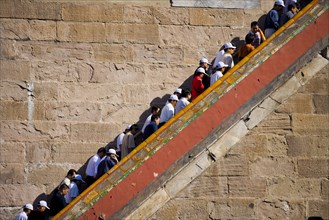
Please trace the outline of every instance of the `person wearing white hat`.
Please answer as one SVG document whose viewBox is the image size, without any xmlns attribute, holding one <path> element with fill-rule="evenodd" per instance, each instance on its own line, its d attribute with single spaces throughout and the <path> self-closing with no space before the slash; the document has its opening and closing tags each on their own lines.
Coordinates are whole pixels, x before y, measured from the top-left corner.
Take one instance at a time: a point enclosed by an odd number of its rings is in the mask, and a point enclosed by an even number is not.
<svg viewBox="0 0 329 220">
<path fill-rule="evenodd" d="M 178 100 L 178 99 L 177 95 L 171 95 L 168 100 L 168 101 L 164 107 L 163 108 L 160 115 L 160 123 L 158 127 L 160 128 L 163 124 L 173 117 L 175 113 L 175 111 L 174 109 Z"/>
<path fill-rule="evenodd" d="M 279 25 L 279 20 L 285 6 L 283 0 L 276 0 L 273 7 L 270 11 L 266 16 L 265 21 L 265 37 L 267 38 L 271 36 L 275 31 L 279 29 L 280 23 Z"/>
<path fill-rule="evenodd" d="M 208 68 L 210 64 L 207 58 L 201 58 L 199 62 L 199 65 L 194 72 L 194 76 L 196 75 L 198 67 L 199 68 L 204 68 L 205 72 L 204 77 L 202 79 L 203 84 L 206 90 L 210 85 L 210 75 L 208 73 Z M 178 96 L 179 100 L 181 97 Z"/>
<path fill-rule="evenodd" d="M 298 13 L 298 7 L 296 3 L 292 3 L 288 5 L 288 11 L 285 12 L 281 15 L 280 20 L 280 27 L 282 26 L 292 18 Z"/>
<path fill-rule="evenodd" d="M 205 72 L 204 68 L 198 68 L 192 82 L 192 90 L 191 94 L 192 98 L 191 99 L 193 100 L 201 94 L 205 89 L 203 84 L 202 79 L 204 76 Z"/>
<path fill-rule="evenodd" d="M 211 79 L 211 85 L 215 83 L 217 80 L 223 76 L 223 73 L 228 66 L 229 65 L 224 64 L 223 62 L 219 62 L 216 66 L 215 69 L 215 73 L 212 74 Z"/>
<path fill-rule="evenodd" d="M 225 74 L 230 67 L 231 68 L 235 67 L 234 66 L 233 56 L 232 58 L 232 56 L 236 48 L 233 44 L 229 42 L 224 44 L 224 54 L 219 61 L 223 62 L 224 64 L 228 65 L 229 68 L 226 69 L 224 73 L 222 74 Z"/>
<path fill-rule="evenodd" d="M 29 214 L 33 211 L 33 207 L 32 204 L 27 204 L 23 206 L 23 211 L 16 215 L 14 219 L 15 220 L 28 220 L 28 219 Z"/>
<path fill-rule="evenodd" d="M 117 160 L 118 155 L 116 153 L 115 149 L 109 149 L 105 157 L 100 163 L 98 167 L 97 174 L 96 178 L 98 179 L 99 178 L 111 169 L 114 165 L 118 163 L 118 158 Z M 133 124 L 132 127 L 134 126 Z"/>
<path fill-rule="evenodd" d="M 33 210 L 28 217 L 28 220 L 46 220 L 47 218 L 46 213 L 45 215 L 46 210 L 47 210 L 51 209 L 49 208 L 46 201 L 42 200 L 40 200 L 37 205 L 37 206 L 36 210 Z"/>
</svg>

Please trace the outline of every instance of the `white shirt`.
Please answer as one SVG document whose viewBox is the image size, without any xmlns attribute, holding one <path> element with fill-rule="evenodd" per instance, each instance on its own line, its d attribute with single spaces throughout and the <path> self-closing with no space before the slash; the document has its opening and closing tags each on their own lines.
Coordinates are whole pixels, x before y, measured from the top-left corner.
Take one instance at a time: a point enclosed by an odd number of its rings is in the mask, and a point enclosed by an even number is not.
<svg viewBox="0 0 329 220">
<path fill-rule="evenodd" d="M 175 109 L 174 108 L 172 104 L 168 102 L 163 108 L 161 112 L 160 119 L 160 123 L 165 122 L 166 122 L 174 116 Z"/>
<path fill-rule="evenodd" d="M 217 70 L 216 72 L 211 75 L 210 84 L 210 85 L 214 84 L 217 80 L 223 76 L 222 72 Z"/>
<path fill-rule="evenodd" d="M 74 198 L 78 196 L 79 194 L 79 190 L 77 184 L 75 182 L 71 182 L 70 186 L 70 190 L 69 191 L 65 196 L 66 203 L 70 204 L 69 203 L 73 200 L 71 199 Z"/>
<path fill-rule="evenodd" d="M 121 151 L 120 145 L 121 146 L 122 145 L 122 141 L 125 134 L 123 132 L 119 134 L 117 138 L 117 150 L 120 151 Z"/>
<path fill-rule="evenodd" d="M 96 154 L 91 158 L 90 158 L 87 165 L 86 170 L 85 172 L 87 176 L 93 176 L 95 177 L 97 173 L 97 169 L 99 164 L 101 160 L 100 156 L 97 154 Z"/>
<path fill-rule="evenodd" d="M 177 103 L 175 107 L 175 112 L 176 114 L 190 103 L 185 97 L 182 97 Z"/>
<path fill-rule="evenodd" d="M 220 58 L 222 59 L 218 61 L 221 61 L 225 64 L 229 66 L 231 68 L 235 67 L 234 66 L 234 62 L 231 54 L 226 53 Z"/>
<path fill-rule="evenodd" d="M 144 133 L 144 131 L 147 125 L 150 124 L 152 115 L 153 114 L 149 115 L 145 121 L 144 125 L 142 129 L 142 133 Z"/>
<path fill-rule="evenodd" d="M 28 216 L 27 215 L 24 211 L 16 215 L 14 220 L 28 220 Z"/>
<path fill-rule="evenodd" d="M 222 60 L 222 58 L 225 53 L 225 51 L 224 50 L 220 50 L 217 54 L 215 60 L 213 64 L 213 68 L 215 68 L 215 67 L 218 63 L 218 62 Z"/>
</svg>

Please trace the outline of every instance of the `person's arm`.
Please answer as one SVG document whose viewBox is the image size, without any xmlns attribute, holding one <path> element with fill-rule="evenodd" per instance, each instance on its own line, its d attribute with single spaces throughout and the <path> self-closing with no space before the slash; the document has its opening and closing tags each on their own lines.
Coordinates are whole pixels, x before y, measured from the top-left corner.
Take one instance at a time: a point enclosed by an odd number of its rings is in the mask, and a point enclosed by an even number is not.
<svg viewBox="0 0 329 220">
<path fill-rule="evenodd" d="M 279 27 L 279 15 L 277 11 L 276 10 L 272 10 L 270 13 L 270 18 L 272 22 L 273 26 L 274 24 L 275 29 L 278 29 Z"/>
<path fill-rule="evenodd" d="M 263 42 L 267 39 L 266 38 L 262 30 L 261 31 L 260 27 L 258 31 L 261 37 L 261 42 Z"/>
</svg>

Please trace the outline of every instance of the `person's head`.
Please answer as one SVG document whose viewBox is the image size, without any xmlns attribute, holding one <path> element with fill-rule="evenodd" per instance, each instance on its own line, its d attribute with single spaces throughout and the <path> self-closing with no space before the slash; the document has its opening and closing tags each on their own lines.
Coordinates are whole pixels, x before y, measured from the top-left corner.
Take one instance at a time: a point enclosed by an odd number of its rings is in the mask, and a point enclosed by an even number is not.
<svg viewBox="0 0 329 220">
<path fill-rule="evenodd" d="M 68 185 L 64 183 L 65 184 L 62 184 L 59 188 L 59 190 L 58 190 L 61 195 L 65 196 L 69 191 L 69 186 Z"/>
<path fill-rule="evenodd" d="M 225 53 L 228 53 L 232 55 L 234 52 L 236 48 L 236 47 L 231 44 L 233 43 L 228 42 L 230 43 L 225 43 L 224 45 L 224 49 Z"/>
<path fill-rule="evenodd" d="M 220 71 L 222 72 L 226 71 L 224 70 L 229 66 L 221 61 L 219 62 L 218 63 L 215 67 L 215 69 Z"/>
<path fill-rule="evenodd" d="M 186 98 L 188 100 L 192 99 L 191 98 L 191 93 L 188 89 L 184 89 L 182 93 L 182 97 Z"/>
<path fill-rule="evenodd" d="M 288 6 L 288 11 L 290 11 L 294 14 L 297 14 L 298 10 L 298 7 L 296 3 L 293 3 Z"/>
<path fill-rule="evenodd" d="M 157 124 L 158 126 L 160 122 L 160 117 L 157 113 L 157 115 L 152 115 L 151 117 L 151 121 Z"/>
<path fill-rule="evenodd" d="M 23 210 L 28 216 L 31 212 L 32 210 L 33 212 L 33 205 L 31 204 L 27 204 L 23 206 Z"/>
<path fill-rule="evenodd" d="M 247 44 L 251 44 L 253 42 L 255 38 L 254 34 L 247 34 L 245 38 L 245 43 Z"/>
<path fill-rule="evenodd" d="M 200 76 L 202 79 L 205 73 L 205 69 L 201 67 L 199 67 L 196 72 L 195 76 Z"/>
<path fill-rule="evenodd" d="M 66 177 L 71 180 L 72 180 L 77 173 L 78 172 L 74 169 L 70 169 L 67 174 Z"/>
<path fill-rule="evenodd" d="M 257 21 L 253 21 L 252 23 L 251 21 L 251 30 L 253 33 L 257 33 L 259 30 L 259 26 Z"/>
<path fill-rule="evenodd" d="M 48 206 L 46 201 L 42 200 L 40 200 L 37 205 L 37 211 L 42 212 L 44 212 L 47 208 L 49 211 L 50 208 Z"/>
<path fill-rule="evenodd" d="M 130 128 L 129 130 L 134 136 L 139 130 L 139 128 L 137 124 L 133 124 Z"/>
<path fill-rule="evenodd" d="M 178 99 L 180 99 L 182 91 L 182 89 L 181 88 L 177 88 L 173 94 L 176 95 L 177 95 Z"/>
<path fill-rule="evenodd" d="M 159 106 L 155 105 L 153 105 L 151 109 L 151 113 L 154 115 L 159 114 L 161 109 L 160 108 Z"/>
<path fill-rule="evenodd" d="M 76 174 L 78 175 L 75 175 L 74 179 L 72 181 L 76 183 L 78 185 L 82 184 L 80 183 L 85 183 L 85 182 L 80 174 Z"/>
<path fill-rule="evenodd" d="M 207 68 L 209 64 L 209 63 L 208 59 L 204 58 L 202 58 L 201 60 L 200 58 L 199 65 L 200 67 Z"/>
<path fill-rule="evenodd" d="M 276 0 L 274 4 L 274 7 L 273 8 L 279 12 L 281 12 L 285 6 L 284 1 L 282 0 Z"/>
<path fill-rule="evenodd" d="M 97 154 L 98 154 L 100 158 L 104 157 L 106 153 L 106 148 L 104 147 L 102 147 L 98 149 Z"/>
<path fill-rule="evenodd" d="M 177 103 L 178 99 L 179 98 L 175 95 L 171 95 L 168 100 L 169 104 L 170 103 L 175 107 Z"/>
</svg>

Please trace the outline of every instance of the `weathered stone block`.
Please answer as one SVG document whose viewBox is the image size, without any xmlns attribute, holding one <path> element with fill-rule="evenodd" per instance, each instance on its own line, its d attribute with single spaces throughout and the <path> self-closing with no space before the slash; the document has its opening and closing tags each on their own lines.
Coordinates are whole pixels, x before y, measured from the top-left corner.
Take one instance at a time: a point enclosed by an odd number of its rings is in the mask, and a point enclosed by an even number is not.
<svg viewBox="0 0 329 220">
<path fill-rule="evenodd" d="M 12 40 L 0 39 L 0 46 L 1 44 L 0 51 L 0 58 L 3 59 L 16 59 L 14 58 L 18 57 L 17 46 L 17 42 L 14 40 Z"/>
<path fill-rule="evenodd" d="M 182 48 L 178 47 L 161 47 L 153 45 L 142 45 L 136 48 L 135 47 L 134 61 L 136 61 L 140 63 L 163 63 L 180 64 L 182 61 L 183 57 L 183 53 Z"/>
<path fill-rule="evenodd" d="M 106 36 L 107 42 L 112 43 L 122 43 L 127 42 L 151 44 L 159 44 L 160 40 L 159 35 L 159 29 L 158 25 L 150 24 L 107 24 L 106 27 Z"/>
<path fill-rule="evenodd" d="M 26 89 L 26 84 L 21 82 L 15 81 L 17 82 L 13 81 L 9 82 L 10 81 L 1 81 L 0 84 L 0 100 L 6 101 L 4 100 L 13 101 L 27 101 L 28 95 L 28 93 Z"/>
<path fill-rule="evenodd" d="M 277 200 L 267 199 L 262 201 L 256 205 L 256 213 L 257 219 L 305 219 L 306 213 L 306 207 L 303 200 L 292 200 L 294 201 L 288 200 Z"/>
<path fill-rule="evenodd" d="M 99 22 L 122 22 L 124 17 L 124 8 L 122 5 L 118 5 L 110 4 L 112 5 L 104 4 L 92 4 L 82 3 L 78 2 L 80 3 L 73 3 L 63 4 L 62 9 L 62 16 L 64 21 L 76 21 Z"/>
<path fill-rule="evenodd" d="M 234 155 L 230 155 L 226 157 L 224 157 L 218 158 L 218 159 L 215 164 L 213 164 L 210 168 L 205 171 L 204 175 L 207 176 L 245 176 L 249 174 L 249 172 L 248 161 L 246 157 L 239 155 L 238 156 Z"/>
<path fill-rule="evenodd" d="M 321 188 L 320 180 L 308 179 L 293 179 L 289 178 L 285 177 L 287 178 L 274 178 L 268 181 L 268 193 L 272 196 L 278 198 L 300 199 L 311 198 L 315 198 L 320 196 Z"/>
<path fill-rule="evenodd" d="M 152 8 L 150 7 L 143 7 L 132 5 L 128 5 L 124 7 L 124 13 L 123 17 L 125 22 L 130 23 L 152 24 L 156 23 L 154 22 L 156 21 L 154 15 L 153 17 Z"/>
<path fill-rule="evenodd" d="M 297 77 L 294 76 L 287 81 L 280 87 L 270 95 L 271 98 L 280 103 L 282 103 L 298 90 L 298 88 L 301 86 Z"/>
<path fill-rule="evenodd" d="M 199 198 L 203 198 L 208 199 L 206 198 L 220 197 L 224 197 L 228 195 L 228 189 L 227 178 L 225 177 L 205 177 L 201 176 L 192 181 L 191 183 L 180 192 L 177 194 L 176 198 L 192 198 L 194 199 Z"/>
<path fill-rule="evenodd" d="M 267 142 L 265 147 L 267 151 L 267 155 L 270 156 L 286 156 L 287 154 L 287 142 L 285 138 L 285 136 L 273 134 L 268 134 L 266 135 L 267 139 Z"/>
<path fill-rule="evenodd" d="M 161 25 L 187 25 L 189 21 L 189 15 L 188 10 L 186 10 L 182 8 L 162 7 L 154 7 L 153 9 L 152 7 L 153 16 L 155 17 L 156 21 L 156 23 L 158 23 Z"/>
<path fill-rule="evenodd" d="M 106 123 L 72 123 L 71 126 L 71 134 L 70 139 L 74 141 L 80 141 L 85 142 L 83 141 L 92 142 L 101 142 L 106 143 L 108 142 L 117 135 L 116 130 L 121 130 L 117 128 L 113 128 L 115 127 L 115 125 Z"/>
<path fill-rule="evenodd" d="M 102 146 L 103 145 L 92 143 L 54 143 L 51 148 L 52 150 L 52 159 L 58 163 L 68 163 L 83 164 L 92 156 L 97 152 L 98 148 Z"/>
<path fill-rule="evenodd" d="M 26 143 L 26 160 L 27 162 L 36 164 L 41 163 L 50 163 L 51 161 L 51 156 L 52 148 L 51 150 L 52 143 L 48 142 L 32 142 L 30 143 Z"/>
<path fill-rule="evenodd" d="M 122 103 L 123 95 L 120 91 L 122 90 L 122 86 L 116 83 L 104 84 L 90 84 L 82 83 L 80 84 L 60 84 L 60 90 L 59 88 L 60 93 L 59 98 L 64 101 L 71 102 L 100 102 L 111 103 L 115 104 Z"/>
<path fill-rule="evenodd" d="M 207 210 L 207 201 L 205 200 L 200 199 L 196 200 L 188 199 L 174 199 L 170 201 L 151 217 L 150 219 L 154 220 L 157 219 L 207 219 L 209 215 L 208 211 Z"/>
<path fill-rule="evenodd" d="M 253 109 L 248 117 L 248 122 L 247 120 L 246 125 L 250 130 L 256 126 L 266 117 L 271 113 L 271 111 L 260 107 L 255 107 L 257 108 Z"/>
<path fill-rule="evenodd" d="M 321 182 L 321 198 L 324 199 L 328 200 L 329 198 L 329 180 L 327 179 L 323 179 Z"/>
<path fill-rule="evenodd" d="M 36 82 L 32 84 L 34 88 L 33 90 L 33 94 L 36 100 L 41 101 L 54 101 L 58 99 L 58 92 L 59 94 L 58 87 L 58 83 L 54 82 Z"/>
<path fill-rule="evenodd" d="M 1 74 L 0 79 L 3 80 L 23 81 L 29 81 L 30 79 L 30 62 L 26 61 L 12 60 L 0 60 L 0 64 Z"/>
<path fill-rule="evenodd" d="M 329 160 L 327 159 L 313 158 L 311 159 L 299 159 L 297 160 L 297 164 L 298 174 L 303 177 L 310 178 L 328 178 L 329 176 Z"/>
<path fill-rule="evenodd" d="M 283 113 L 311 113 L 313 112 L 313 108 L 312 95 L 310 94 L 298 93 L 292 96 L 276 110 L 276 112 Z"/>
<path fill-rule="evenodd" d="M 295 170 L 294 172 L 295 166 L 294 161 L 286 157 L 264 157 L 266 158 L 261 158 L 254 161 L 250 164 L 251 175 L 253 176 L 262 177 L 270 177 L 283 176 L 287 176 L 291 177 L 296 175 Z"/>
<path fill-rule="evenodd" d="M 25 40 L 29 39 L 29 28 L 30 28 L 29 24 L 27 20 L 19 19 L 0 19 L 0 37 L 4 39 L 13 39 L 17 40 L 22 39 L 20 40 Z"/>
<path fill-rule="evenodd" d="M 21 143 L 10 143 L 6 142 L 0 144 L 0 163 L 18 163 L 16 164 L 23 163 L 25 160 L 25 146 Z"/>
<path fill-rule="evenodd" d="M 123 63 L 128 62 L 133 60 L 133 54 L 132 47 L 129 47 L 125 45 L 119 44 L 93 44 L 93 50 L 94 52 L 95 60 L 100 61 L 106 61 L 106 62 L 110 61 L 116 63 Z"/>
<path fill-rule="evenodd" d="M 244 15 L 243 10 L 239 10 L 235 9 L 236 10 L 226 9 L 209 9 L 195 8 L 191 8 L 189 9 L 190 15 L 190 24 L 193 25 L 198 25 L 202 26 L 206 25 L 215 26 L 231 26 L 235 27 L 240 26 L 238 27 L 243 26 L 244 22 Z"/>
<path fill-rule="evenodd" d="M 64 61 L 41 61 L 37 60 L 39 61 L 33 61 L 31 64 L 31 74 L 34 80 L 39 81 L 60 81 L 60 77 L 68 75 L 69 69 L 69 63 Z"/>
<path fill-rule="evenodd" d="M 45 117 L 47 120 L 56 121 L 88 121 L 99 122 L 101 118 L 101 110 L 99 105 L 95 103 L 81 103 L 79 102 L 75 103 L 69 102 L 71 103 L 55 102 L 47 102 L 45 108 L 46 109 L 45 113 Z"/>
<path fill-rule="evenodd" d="M 299 114 L 292 114 L 292 129 L 295 133 L 303 135 L 327 135 L 329 132 L 329 115 L 319 115 Z"/>
<path fill-rule="evenodd" d="M 74 23 L 62 22 L 58 22 L 57 25 L 57 32 L 58 40 L 61 41 L 87 42 L 104 42 L 106 41 L 105 30 L 105 24 L 103 23 Z"/>
<path fill-rule="evenodd" d="M 313 95 L 313 99 L 314 107 L 315 111 L 314 112 L 318 114 L 329 114 L 329 95 L 315 95 L 317 94 Z"/>
<path fill-rule="evenodd" d="M 0 174 L 1 178 L 0 180 L 0 184 L 21 184 L 25 183 L 25 179 L 24 164 L 20 162 L 21 163 L 8 163 L 0 164 Z M 24 158 L 21 158 L 21 161 L 24 161 Z"/>
<path fill-rule="evenodd" d="M 91 82 L 92 79 L 94 74 L 94 68 L 92 64 L 83 62 L 70 62 L 68 66 L 68 72 L 65 73 L 67 74 L 61 74 L 60 76 L 60 80 L 64 82 Z"/>
<path fill-rule="evenodd" d="M 28 119 L 28 112 L 27 103 L 25 102 L 4 101 L 3 101 L 0 101 L 0 120 L 23 120 L 23 121 Z"/>
<path fill-rule="evenodd" d="M 237 144 L 232 147 L 228 154 L 253 155 L 257 155 L 255 156 L 262 155 L 266 155 L 267 151 L 266 149 L 267 137 L 266 135 L 258 134 L 257 135 L 252 132 L 251 132 L 240 140 Z"/>
<path fill-rule="evenodd" d="M 139 122 L 143 124 L 139 127 L 142 127 L 145 121 L 141 119 L 142 114 L 148 106 L 143 105 L 141 106 L 136 106 L 132 107 L 131 105 L 129 106 L 116 105 L 108 104 L 102 104 L 101 107 L 102 111 L 101 116 L 102 117 L 101 121 L 103 122 L 117 124 L 120 128 L 120 130 L 123 130 L 128 124 L 132 124 L 136 122 Z"/>
<path fill-rule="evenodd" d="M 4 219 L 11 219 L 20 212 L 21 212 L 21 207 L 14 207 L 16 208 L 10 207 L 2 207 L 0 208 L 1 218 Z"/>
<path fill-rule="evenodd" d="M 208 203 L 209 217 L 212 219 L 255 219 L 254 210 L 254 200 L 249 198 L 241 198 L 237 199 L 217 199 L 212 201 Z"/>
<path fill-rule="evenodd" d="M 288 155 L 294 157 L 316 157 L 329 156 L 329 147 L 328 145 L 329 141 L 329 137 L 322 137 L 324 136 L 318 137 L 305 135 L 305 136 L 288 135 L 286 137 L 288 145 Z"/>
<path fill-rule="evenodd" d="M 59 184 L 62 179 L 64 178 L 67 173 L 67 169 L 65 167 L 52 164 L 53 165 L 44 165 L 36 164 L 38 165 L 33 165 L 29 166 L 29 169 L 27 181 L 30 183 L 36 183 L 48 185 L 47 184 L 55 183 Z M 72 167 L 73 169 L 76 167 Z"/>
<path fill-rule="evenodd" d="M 31 40 L 56 40 L 56 22 L 52 21 L 44 21 L 36 20 L 32 20 L 28 22 L 30 25 L 29 36 Z"/>
<path fill-rule="evenodd" d="M 128 85 L 124 85 L 124 100 L 123 100 L 125 104 L 132 104 L 132 103 L 136 104 L 140 104 L 144 103 L 144 102 L 147 97 L 145 91 L 147 87 L 147 85 L 137 85 L 132 84 Z"/>
<path fill-rule="evenodd" d="M 263 120 L 258 126 L 258 128 L 257 130 L 261 133 L 265 133 L 265 134 L 269 133 L 282 134 L 287 134 L 291 133 L 291 127 L 290 118 L 288 114 L 271 114 Z"/>
<path fill-rule="evenodd" d="M 311 200 L 309 201 L 308 202 L 308 216 L 315 216 L 322 217 L 322 219 L 329 219 L 329 211 L 328 207 L 329 201 L 327 200 Z"/>
<path fill-rule="evenodd" d="M 324 95 L 328 94 L 329 88 L 329 78 L 328 74 L 329 70 L 329 65 L 327 64 L 320 72 L 307 83 L 303 89 L 303 92 L 306 92 L 318 94 L 322 94 Z"/>
<path fill-rule="evenodd" d="M 228 177 L 229 192 L 229 196 L 232 197 L 260 197 L 265 196 L 266 192 L 266 179 L 264 178 L 257 177 L 253 178 L 247 177 Z"/>
<path fill-rule="evenodd" d="M 39 185 L 25 184 L 14 184 L 16 185 L 10 184 L 0 184 L 0 192 L 1 196 L 0 199 L 0 203 L 4 206 L 22 206 L 27 203 L 31 203 L 38 195 L 43 193 L 44 192 L 44 188 L 43 187 Z"/>
</svg>

